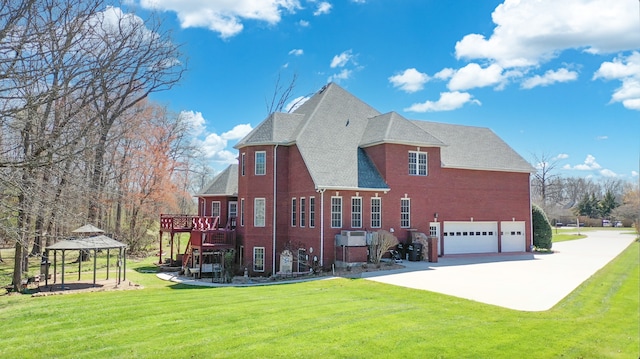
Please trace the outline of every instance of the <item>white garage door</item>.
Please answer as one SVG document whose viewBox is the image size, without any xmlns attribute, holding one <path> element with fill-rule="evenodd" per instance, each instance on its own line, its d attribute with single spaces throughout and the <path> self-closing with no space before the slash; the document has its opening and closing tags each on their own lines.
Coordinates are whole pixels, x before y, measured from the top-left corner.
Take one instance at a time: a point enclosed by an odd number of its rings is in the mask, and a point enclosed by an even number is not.
<svg viewBox="0 0 640 359">
<path fill-rule="evenodd" d="M 514 221 L 510 222 L 501 222 L 501 252 L 525 252 L 525 221 L 519 221 L 517 222 Z"/>
<path fill-rule="evenodd" d="M 498 241 L 497 222 L 445 222 L 443 224 L 444 254 L 486 253 L 498 253 Z"/>
</svg>

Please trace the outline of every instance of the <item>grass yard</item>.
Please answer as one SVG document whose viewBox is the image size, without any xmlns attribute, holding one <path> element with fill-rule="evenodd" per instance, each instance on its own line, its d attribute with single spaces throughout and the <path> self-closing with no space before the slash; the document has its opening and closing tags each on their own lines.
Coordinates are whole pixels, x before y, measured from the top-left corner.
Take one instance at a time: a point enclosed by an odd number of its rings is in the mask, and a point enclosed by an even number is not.
<svg viewBox="0 0 640 359">
<path fill-rule="evenodd" d="M 511 358 L 524 357 L 547 358 L 639 358 L 639 262 L 640 244 L 635 242 L 617 258 L 587 281 L 551 310 L 544 312 L 519 312 L 430 292 L 397 287 L 360 279 L 338 279 L 248 288 L 217 288 L 191 287 L 162 281 L 145 272 L 152 268 L 152 260 L 129 264 L 128 279 L 145 286 L 145 290 L 73 294 L 35 298 L 14 295 L 0 297 L 0 357 L 5 358 L 146 358 L 150 357 L 179 358 L 219 357 L 224 358 L 272 358 L 276 357 L 335 358 Z"/>
</svg>

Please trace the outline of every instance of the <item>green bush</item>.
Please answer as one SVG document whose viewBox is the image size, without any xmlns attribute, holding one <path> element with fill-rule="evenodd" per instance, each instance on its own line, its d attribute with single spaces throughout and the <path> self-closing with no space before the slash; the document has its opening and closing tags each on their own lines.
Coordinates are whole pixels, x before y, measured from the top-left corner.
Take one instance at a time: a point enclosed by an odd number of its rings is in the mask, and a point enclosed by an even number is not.
<svg viewBox="0 0 640 359">
<path fill-rule="evenodd" d="M 545 213 L 539 206 L 533 205 L 532 208 L 533 232 L 533 244 L 536 248 L 541 249 L 545 249 L 549 250 L 552 246 L 552 238 L 553 234 L 551 225 Z"/>
</svg>

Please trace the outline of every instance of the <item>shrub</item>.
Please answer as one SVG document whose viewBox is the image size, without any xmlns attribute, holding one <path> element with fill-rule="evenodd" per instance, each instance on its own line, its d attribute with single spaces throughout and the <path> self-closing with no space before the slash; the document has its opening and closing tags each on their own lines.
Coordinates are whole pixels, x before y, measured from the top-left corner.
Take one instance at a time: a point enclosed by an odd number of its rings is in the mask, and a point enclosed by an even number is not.
<svg viewBox="0 0 640 359">
<path fill-rule="evenodd" d="M 545 249 L 549 250 L 552 246 L 552 228 L 550 223 L 545 213 L 539 206 L 533 205 L 532 208 L 533 234 L 533 244 L 536 248 L 541 249 Z"/>
</svg>

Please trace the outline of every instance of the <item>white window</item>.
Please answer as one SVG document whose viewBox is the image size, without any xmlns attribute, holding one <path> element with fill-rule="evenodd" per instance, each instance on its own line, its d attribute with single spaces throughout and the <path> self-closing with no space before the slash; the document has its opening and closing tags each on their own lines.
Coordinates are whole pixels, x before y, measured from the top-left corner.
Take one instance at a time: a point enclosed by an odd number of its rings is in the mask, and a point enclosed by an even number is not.
<svg viewBox="0 0 640 359">
<path fill-rule="evenodd" d="M 427 152 L 409 151 L 409 175 L 427 176 Z"/>
<path fill-rule="evenodd" d="M 371 198 L 371 227 L 374 228 L 381 228 L 381 198 L 377 197 L 373 197 L 375 198 Z"/>
<path fill-rule="evenodd" d="M 310 197 L 309 200 L 309 227 L 314 228 L 315 226 L 315 197 Z"/>
<path fill-rule="evenodd" d="M 241 175 L 244 176 L 245 176 L 246 158 L 246 153 L 242 153 L 241 158 Z"/>
<path fill-rule="evenodd" d="M 331 197 L 331 228 L 341 228 L 342 226 L 342 197 Z"/>
<path fill-rule="evenodd" d="M 410 228 L 410 199 L 408 198 L 402 198 L 401 201 L 401 213 L 400 224 L 401 228 Z"/>
<path fill-rule="evenodd" d="M 265 268 L 265 248 L 263 247 L 254 247 L 253 252 L 253 270 L 256 272 L 264 272 Z"/>
<path fill-rule="evenodd" d="M 305 227 L 306 223 L 306 199 L 303 197 L 301 197 L 300 200 L 300 227 Z"/>
<path fill-rule="evenodd" d="M 362 226 L 362 198 L 360 197 L 352 197 L 351 202 L 351 227 L 354 228 L 361 228 Z"/>
<path fill-rule="evenodd" d="M 297 207 L 297 202 L 296 198 L 292 198 L 291 205 L 291 226 L 294 227 L 296 226 L 297 218 L 297 211 L 296 213 Z"/>
<path fill-rule="evenodd" d="M 236 221 L 238 213 L 238 205 L 237 201 L 230 201 L 228 205 L 228 218 L 227 222 L 231 224 L 232 228 L 236 228 Z"/>
<path fill-rule="evenodd" d="M 265 214 L 266 202 L 265 198 L 255 198 L 254 201 L 254 227 L 265 227 Z"/>
<path fill-rule="evenodd" d="M 215 202 L 212 202 L 212 212 L 211 216 L 213 217 L 217 217 L 221 215 L 221 202 L 217 201 L 213 201 Z"/>
<path fill-rule="evenodd" d="M 266 173 L 266 152 L 264 151 L 258 151 L 256 152 L 255 153 L 255 175 L 265 175 Z"/>
<path fill-rule="evenodd" d="M 245 223 L 245 199 L 243 198 L 241 199 L 240 208 L 240 226 L 244 227 Z"/>
</svg>

